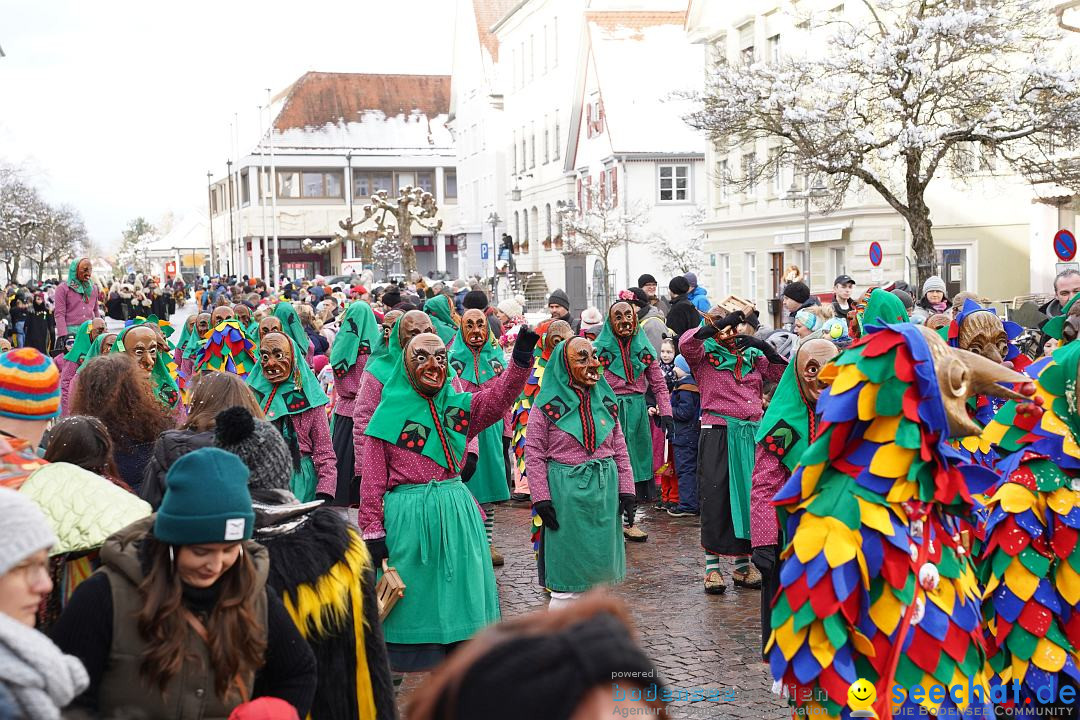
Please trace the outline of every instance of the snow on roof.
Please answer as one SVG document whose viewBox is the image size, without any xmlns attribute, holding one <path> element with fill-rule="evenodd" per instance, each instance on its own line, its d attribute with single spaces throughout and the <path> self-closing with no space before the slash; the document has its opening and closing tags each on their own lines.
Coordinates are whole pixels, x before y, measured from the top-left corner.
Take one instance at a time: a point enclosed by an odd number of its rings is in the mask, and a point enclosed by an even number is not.
<svg viewBox="0 0 1080 720">
<path fill-rule="evenodd" d="M 478 35 L 481 46 L 487 50 L 493 62 L 498 62 L 499 56 L 499 42 L 491 28 L 514 8 L 519 0 L 472 0 L 472 4 L 477 27 Z"/>
<path fill-rule="evenodd" d="M 144 248 L 151 253 L 166 252 L 174 250 L 209 249 L 209 233 L 205 209 L 200 212 L 190 212 L 186 214 L 177 222 L 169 233 L 147 244 Z"/>
<path fill-rule="evenodd" d="M 450 77 L 430 75 L 377 75 L 371 74 L 308 72 L 289 88 L 280 111 L 274 119 L 274 145 L 284 151 L 291 148 L 302 149 L 349 148 L 360 149 L 410 149 L 414 150 L 453 149 L 453 139 L 447 127 L 450 99 Z"/>
<path fill-rule="evenodd" d="M 593 12 L 586 14 L 592 51 L 606 122 L 614 153 L 704 153 L 706 143 L 704 137 L 681 119 L 693 107 L 689 101 L 672 97 L 673 92 L 681 90 L 696 91 L 703 87 L 704 47 L 690 43 L 683 28 L 684 12 Z"/>
</svg>

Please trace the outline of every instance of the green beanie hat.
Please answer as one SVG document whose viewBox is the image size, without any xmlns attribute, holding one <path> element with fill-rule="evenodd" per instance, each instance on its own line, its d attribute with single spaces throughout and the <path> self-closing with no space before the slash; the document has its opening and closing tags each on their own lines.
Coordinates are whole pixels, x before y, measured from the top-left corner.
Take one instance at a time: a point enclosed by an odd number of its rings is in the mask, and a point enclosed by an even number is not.
<svg viewBox="0 0 1080 720">
<path fill-rule="evenodd" d="M 166 476 L 166 490 L 155 521 L 153 534 L 161 542 L 172 545 L 233 542 L 250 539 L 253 533 L 254 513 L 248 486 L 249 470 L 236 454 L 208 446 L 184 455 L 173 464 Z"/>
</svg>

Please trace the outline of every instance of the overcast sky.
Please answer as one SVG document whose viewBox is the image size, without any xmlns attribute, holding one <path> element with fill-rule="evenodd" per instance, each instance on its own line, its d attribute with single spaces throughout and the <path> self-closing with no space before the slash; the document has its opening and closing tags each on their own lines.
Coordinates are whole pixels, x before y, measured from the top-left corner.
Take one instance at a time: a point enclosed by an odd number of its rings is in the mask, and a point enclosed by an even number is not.
<svg viewBox="0 0 1080 720">
<path fill-rule="evenodd" d="M 0 46 L 7 57 L 0 58 L 0 161 L 23 166 L 51 203 L 70 203 L 82 212 L 94 241 L 111 246 L 129 220 L 141 214 L 153 222 L 170 210 L 179 216 L 205 207 L 207 170 L 221 176 L 232 150 L 230 125 L 238 112 L 241 148 L 256 143 L 260 126 L 257 106 L 265 102 L 267 86 L 278 92 L 308 70 L 385 73 L 450 73 L 454 0 L 410 0 L 406 3 L 365 0 L 187 0 L 175 4 L 142 0 L 0 0 Z M 400 18 L 401 7 L 409 7 L 411 19 Z"/>
</svg>

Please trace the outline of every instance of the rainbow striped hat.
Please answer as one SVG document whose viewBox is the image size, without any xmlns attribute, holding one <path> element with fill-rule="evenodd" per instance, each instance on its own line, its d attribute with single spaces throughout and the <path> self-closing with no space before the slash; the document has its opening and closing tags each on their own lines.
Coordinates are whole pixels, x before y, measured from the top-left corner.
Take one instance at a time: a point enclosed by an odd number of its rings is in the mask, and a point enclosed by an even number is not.
<svg viewBox="0 0 1080 720">
<path fill-rule="evenodd" d="M 18 348 L 0 355 L 0 416 L 25 420 L 44 420 L 54 418 L 60 414 L 60 402 L 59 371 L 51 359 L 34 348 Z"/>
</svg>

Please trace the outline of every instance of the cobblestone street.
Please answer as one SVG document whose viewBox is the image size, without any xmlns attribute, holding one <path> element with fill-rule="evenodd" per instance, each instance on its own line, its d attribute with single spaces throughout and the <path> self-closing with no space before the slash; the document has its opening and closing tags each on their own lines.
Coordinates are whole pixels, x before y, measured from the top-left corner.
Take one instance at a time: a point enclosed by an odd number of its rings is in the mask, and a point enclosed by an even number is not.
<svg viewBox="0 0 1080 720">
<path fill-rule="evenodd" d="M 613 591 L 630 605 L 645 652 L 654 660 L 673 692 L 715 689 L 720 699 L 700 702 L 674 701 L 669 708 L 671 718 L 765 718 L 778 720 L 787 716 L 784 703 L 770 692 L 771 681 L 759 653 L 759 591 L 729 587 L 726 595 L 708 596 L 702 590 L 703 563 L 696 518 L 673 518 L 647 507 L 641 526 L 651 535 L 646 543 L 627 543 L 627 580 Z M 528 538 L 529 509 L 521 504 L 500 505 L 496 514 L 496 545 L 507 561 L 496 570 L 504 618 L 544 607 L 547 598 L 536 582 L 535 566 Z M 423 675 L 407 676 L 398 699 L 402 707 L 410 689 L 423 682 Z"/>
</svg>

